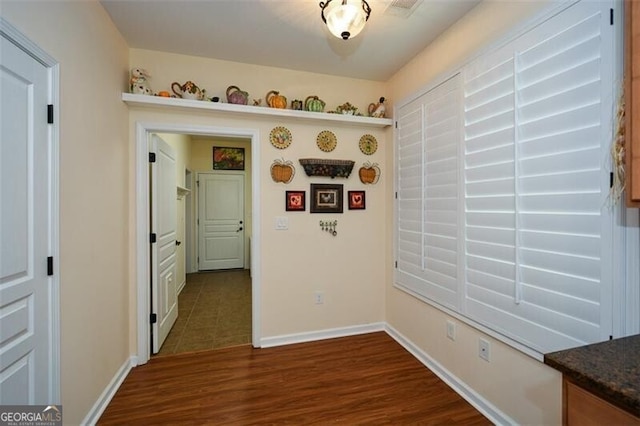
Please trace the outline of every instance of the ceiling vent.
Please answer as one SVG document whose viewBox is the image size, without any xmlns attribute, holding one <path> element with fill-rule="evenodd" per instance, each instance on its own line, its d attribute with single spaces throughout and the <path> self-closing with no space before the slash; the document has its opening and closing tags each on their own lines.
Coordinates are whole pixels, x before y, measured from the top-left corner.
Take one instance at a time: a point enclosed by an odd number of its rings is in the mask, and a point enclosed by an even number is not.
<svg viewBox="0 0 640 426">
<path fill-rule="evenodd" d="M 424 0 L 392 0 L 389 4 L 384 13 L 386 15 L 395 16 L 404 18 L 408 18 L 420 5 Z"/>
</svg>

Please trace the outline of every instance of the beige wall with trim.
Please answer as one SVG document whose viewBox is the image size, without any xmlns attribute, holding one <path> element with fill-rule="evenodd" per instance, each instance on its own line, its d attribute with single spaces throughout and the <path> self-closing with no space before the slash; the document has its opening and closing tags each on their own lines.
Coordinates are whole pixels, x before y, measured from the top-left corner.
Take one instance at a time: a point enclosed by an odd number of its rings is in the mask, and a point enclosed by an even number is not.
<svg viewBox="0 0 640 426">
<path fill-rule="evenodd" d="M 398 289 L 393 286 L 393 269 L 387 270 L 386 307 L 386 321 L 469 387 L 519 424 L 543 424 L 548 425 L 561 423 L 561 374 L 530 357 Z M 460 66 L 475 54 L 511 31 L 512 27 L 529 19 L 545 5 L 544 1 L 536 2 L 486 1 L 475 8 L 406 65 L 389 81 L 389 91 L 396 102 L 415 94 L 444 74 Z M 488 339 L 491 345 L 491 362 L 487 363 L 478 357 L 478 338 Z M 446 320 L 453 320 L 457 325 L 456 341 L 451 341 L 446 336 Z M 388 223 L 387 255 L 393 257 L 393 220 Z M 391 164 L 393 157 L 392 150 L 387 150 L 387 164 Z M 386 196 L 390 201 L 392 196 L 390 191 Z"/>
<path fill-rule="evenodd" d="M 127 87 L 128 67 L 143 67 L 152 73 L 151 86 L 155 91 L 168 89 L 172 81 L 192 80 L 207 89 L 208 95 L 224 97 L 226 86 L 235 85 L 250 92 L 250 99 L 263 98 L 270 89 L 279 90 L 291 100 L 315 94 L 326 101 L 328 110 L 348 101 L 365 111 L 368 104 L 385 95 L 391 103 L 416 91 L 541 7 L 539 2 L 483 2 L 385 83 L 337 77 L 128 48 L 102 7 L 94 0 L 79 2 L 2 2 L 2 15 L 61 63 L 61 169 L 60 174 L 62 399 L 66 423 L 79 424 L 122 365 L 136 349 L 135 181 L 135 123 L 140 122 L 223 127 L 256 130 L 259 135 L 260 187 L 261 211 L 258 219 L 262 226 L 262 271 L 262 337 L 268 337 L 386 321 L 491 403 L 520 423 L 560 424 L 561 399 L 560 375 L 544 365 L 458 321 L 458 339 L 453 343 L 445 338 L 445 321 L 451 317 L 392 287 L 393 231 L 393 154 L 391 129 L 375 129 L 286 118 L 250 117 L 221 113 L 135 108 L 127 108 L 119 98 Z M 343 183 L 344 190 L 359 189 L 367 190 L 367 209 L 336 215 L 310 214 L 308 202 L 306 212 L 284 212 L 284 191 L 290 189 L 308 191 L 311 182 Z M 351 159 L 357 162 L 350 179 L 337 181 L 307 177 L 296 160 L 305 157 Z M 274 159 L 283 157 L 296 163 L 297 174 L 290 185 L 272 182 L 268 169 Z M 357 168 L 366 160 L 379 163 L 383 175 L 377 185 L 362 185 L 357 176 Z M 294 138 L 291 147 L 280 151 L 269 144 L 269 131 L 278 124 L 290 128 Z M 339 145 L 333 153 L 320 152 L 314 141 L 321 130 L 334 131 Z M 377 137 L 379 144 L 378 152 L 367 157 L 358 150 L 358 139 L 367 132 Z M 477 359 L 477 339 L 482 336 L 492 342 L 492 362 L 488 364 Z M 337 238 L 320 231 L 318 221 L 338 219 Z M 275 216 L 289 217 L 289 231 L 274 230 Z M 317 290 L 325 292 L 325 305 L 314 305 L 312 295 Z"/>
<path fill-rule="evenodd" d="M 130 253 L 129 226 L 129 159 L 128 108 L 120 101 L 121 92 L 128 78 L 128 47 L 99 3 L 95 1 L 69 2 L 2 1 L 1 15 L 60 63 L 60 266 L 61 394 L 65 424 L 79 424 L 132 352 L 129 340 L 129 286 L 128 265 Z"/>
<path fill-rule="evenodd" d="M 385 189 L 388 171 L 384 162 L 386 147 L 384 130 L 301 122 L 289 119 L 275 121 L 198 112 L 161 111 L 157 109 L 135 108 L 131 110 L 130 138 L 135 141 L 135 122 L 144 122 L 257 130 L 260 140 L 260 186 L 262 241 L 260 248 L 262 253 L 261 285 L 262 291 L 262 338 L 384 321 L 384 306 L 385 244 L 384 225 L 387 219 L 385 211 Z M 348 189 L 363 189 L 367 191 L 367 211 L 344 211 L 342 215 L 310 214 L 308 207 L 306 212 L 285 212 L 285 190 L 306 190 L 308 195 L 310 182 L 340 183 L 344 185 L 345 196 Z M 298 158 L 304 157 L 351 159 L 357 162 L 356 170 L 365 160 L 377 161 L 384 172 L 379 184 L 365 187 L 358 179 L 357 170 L 346 181 L 307 177 L 297 163 Z M 268 171 L 273 159 L 284 157 L 295 162 L 297 171 L 294 180 L 288 185 L 273 182 Z M 274 125 L 285 125 L 293 134 L 293 144 L 284 151 L 274 148 L 269 142 L 269 134 Z M 338 137 L 338 146 L 334 152 L 328 154 L 320 152 L 315 143 L 317 133 L 330 128 Z M 376 136 L 380 145 L 377 153 L 370 158 L 359 151 L 358 139 L 367 132 Z M 318 223 L 320 219 L 335 219 L 339 221 L 337 238 L 321 231 Z M 134 340 L 136 334 L 135 311 L 135 285 L 131 286 L 131 333 Z M 289 217 L 289 231 L 275 231 L 274 224 L 276 216 Z M 325 305 L 314 305 L 315 290 L 325 291 Z M 135 157 L 134 146 L 130 156 Z M 133 184 L 130 189 L 135 198 Z"/>
<path fill-rule="evenodd" d="M 261 309 L 262 338 L 381 322 L 384 318 L 385 224 L 388 220 L 385 196 L 387 183 L 393 174 L 384 163 L 390 129 L 371 128 L 288 118 L 240 115 L 207 111 L 186 111 L 136 107 L 130 109 L 130 139 L 135 142 L 135 122 L 204 126 L 256 130 L 259 135 L 259 158 L 251 161 L 260 161 L 260 216 L 251 221 L 260 220 L 262 228 Z M 192 80 L 207 90 L 209 96 L 222 96 L 226 87 L 232 84 L 250 92 L 250 98 L 262 98 L 271 89 L 278 89 L 291 100 L 313 94 L 325 100 L 329 110 L 348 100 L 362 110 L 385 93 L 384 83 L 338 77 L 136 49 L 130 49 L 130 64 L 145 68 L 152 74 L 151 85 L 154 91 L 166 90 L 173 81 Z M 310 214 L 308 202 L 306 212 L 285 212 L 285 190 L 305 190 L 309 199 L 309 184 L 313 183 L 343 183 L 345 198 L 348 190 L 363 189 L 367 191 L 367 209 L 363 211 L 349 211 L 346 206 L 343 214 Z M 349 159 L 357 162 L 349 179 L 308 178 L 297 160 L 306 157 Z M 274 183 L 268 170 L 274 160 L 283 157 L 296 165 L 296 174 L 291 184 Z M 380 163 L 383 175 L 378 184 L 365 186 L 359 180 L 357 170 L 366 160 Z M 270 130 L 277 126 L 285 126 L 293 133 L 292 145 L 283 151 L 269 144 Z M 316 137 L 321 130 L 330 130 L 336 134 L 338 141 L 337 148 L 331 153 L 322 152 L 316 145 Z M 363 134 L 373 134 L 379 142 L 378 152 L 368 157 L 359 151 L 358 142 Z M 130 288 L 131 306 L 131 347 L 135 347 L 136 329 L 136 303 L 135 284 Z M 320 220 L 338 219 L 337 238 L 321 231 L 319 224 Z M 276 216 L 288 216 L 289 231 L 276 231 L 274 227 Z M 314 305 L 314 291 L 324 291 L 325 304 Z M 130 217 L 134 224 L 135 186 L 130 183 L 132 206 Z M 130 173 L 134 173 L 135 146 L 130 145 L 131 167 Z M 131 283 L 135 282 L 135 271 L 131 271 Z M 135 246 L 135 236 L 131 235 L 130 245 Z M 194 158 L 193 169 L 200 169 Z"/>
</svg>

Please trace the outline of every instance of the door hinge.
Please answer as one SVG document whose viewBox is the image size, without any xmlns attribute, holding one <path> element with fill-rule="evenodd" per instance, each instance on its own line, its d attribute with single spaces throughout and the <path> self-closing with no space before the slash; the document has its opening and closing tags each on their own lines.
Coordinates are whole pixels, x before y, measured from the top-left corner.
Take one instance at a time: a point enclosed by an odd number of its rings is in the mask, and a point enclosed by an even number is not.
<svg viewBox="0 0 640 426">
<path fill-rule="evenodd" d="M 398 263 L 396 260 L 394 263 L 394 266 L 397 270 L 398 264 Z"/>
<path fill-rule="evenodd" d="M 155 163 L 156 161 L 156 154 L 152 152 L 150 152 L 149 155 L 149 162 L 151 163 Z"/>
<path fill-rule="evenodd" d="M 396 130 L 398 127 L 398 123 L 399 122 L 395 121 L 395 126 Z"/>
<path fill-rule="evenodd" d="M 51 256 L 47 258 L 47 274 L 48 276 L 52 276 L 54 274 L 53 257 L 52 258 Z"/>
<path fill-rule="evenodd" d="M 54 122 L 54 107 L 52 104 L 48 104 L 50 105 L 47 105 L 47 123 L 49 124 L 53 124 Z"/>
<path fill-rule="evenodd" d="M 395 199 L 398 199 L 398 194 L 396 190 L 395 195 Z"/>
<path fill-rule="evenodd" d="M 152 243 L 156 243 L 157 239 L 156 233 L 151 233 L 150 236 L 150 242 Z"/>
<path fill-rule="evenodd" d="M 614 183 L 614 173 L 612 172 L 610 172 L 610 188 L 612 188 Z"/>
<path fill-rule="evenodd" d="M 610 10 L 610 25 L 614 25 L 614 10 L 612 7 Z"/>
<path fill-rule="evenodd" d="M 155 313 L 151 313 L 150 316 L 150 322 L 151 324 L 155 324 L 157 321 L 157 314 Z"/>
</svg>

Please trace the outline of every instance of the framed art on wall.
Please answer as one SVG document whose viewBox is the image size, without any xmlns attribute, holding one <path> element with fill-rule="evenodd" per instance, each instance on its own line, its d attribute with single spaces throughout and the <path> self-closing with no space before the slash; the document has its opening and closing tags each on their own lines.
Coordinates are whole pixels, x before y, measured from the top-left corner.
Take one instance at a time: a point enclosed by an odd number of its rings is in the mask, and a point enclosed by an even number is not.
<svg viewBox="0 0 640 426">
<path fill-rule="evenodd" d="M 343 213 L 343 185 L 339 184 L 311 184 L 310 191 L 311 200 L 310 209 L 311 213 Z"/>
<path fill-rule="evenodd" d="M 306 191 L 286 191 L 286 211 L 305 211 L 306 207 Z"/>
<path fill-rule="evenodd" d="M 364 210 L 366 205 L 365 200 L 365 191 L 348 191 L 348 206 L 349 210 Z"/>
<path fill-rule="evenodd" d="M 213 170 L 244 170 L 245 166 L 244 161 L 245 161 L 244 148 L 226 147 L 217 147 L 213 146 Z"/>
</svg>

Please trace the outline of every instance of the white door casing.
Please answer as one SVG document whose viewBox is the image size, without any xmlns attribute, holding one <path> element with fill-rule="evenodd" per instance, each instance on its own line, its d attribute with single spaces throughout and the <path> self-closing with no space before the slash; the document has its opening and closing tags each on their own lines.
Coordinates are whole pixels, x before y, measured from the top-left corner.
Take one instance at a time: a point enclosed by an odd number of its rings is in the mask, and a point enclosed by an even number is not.
<svg viewBox="0 0 640 426">
<path fill-rule="evenodd" d="M 199 223 L 198 230 L 199 250 L 198 254 L 199 262 L 199 270 L 212 270 L 240 268 L 244 268 L 244 238 L 245 234 L 244 213 L 244 174 L 232 173 L 198 173 L 198 215 Z"/>
<path fill-rule="evenodd" d="M 57 153 L 57 94 L 58 68 L 54 60 L 28 40 L 4 20 L 0 18 L 0 90 L 2 94 L 0 110 L 0 404 L 58 404 L 60 399 L 59 378 L 59 303 L 57 212 L 58 208 Z"/>
<path fill-rule="evenodd" d="M 176 232 L 177 228 L 176 163 L 175 153 L 172 147 L 157 135 L 151 135 L 151 152 L 155 154 L 155 161 L 151 163 L 151 233 L 155 235 L 155 242 L 151 242 L 152 262 L 152 309 L 156 316 L 155 320 L 152 324 L 153 348 L 153 353 L 157 353 L 162 345 L 178 316 L 177 290 L 176 263 Z"/>
</svg>

